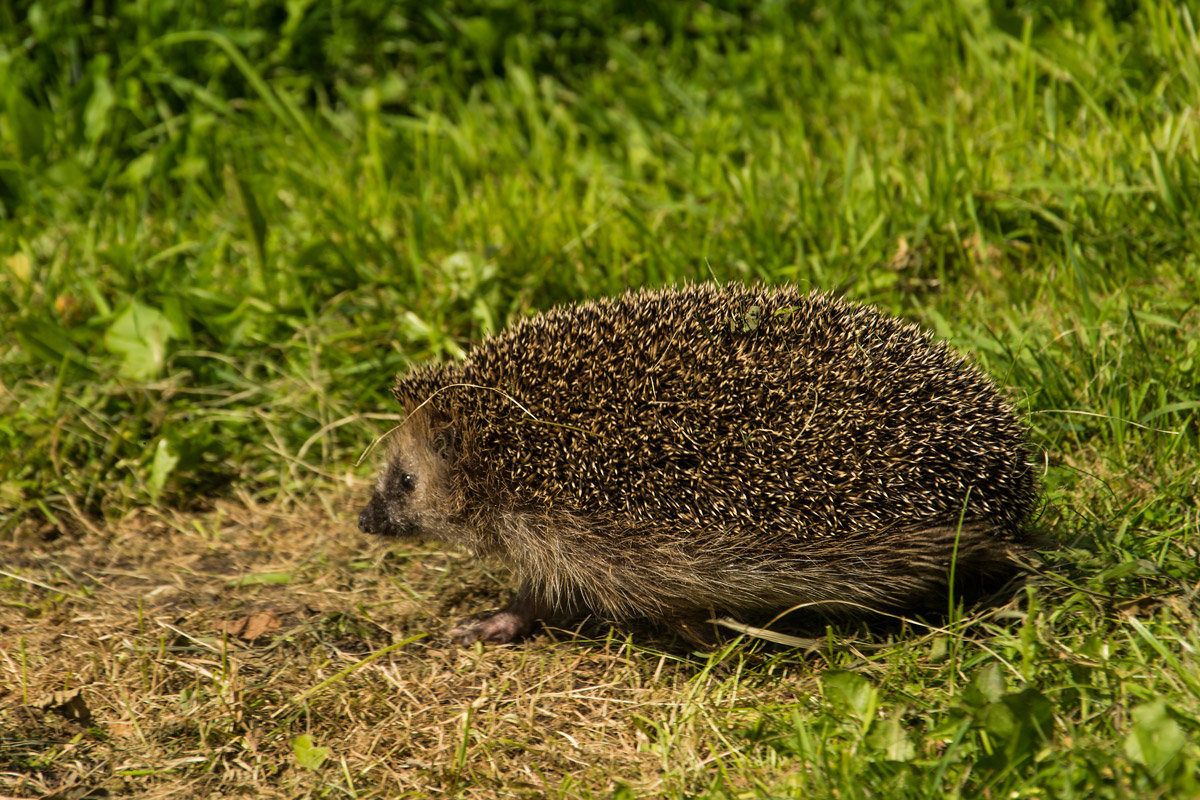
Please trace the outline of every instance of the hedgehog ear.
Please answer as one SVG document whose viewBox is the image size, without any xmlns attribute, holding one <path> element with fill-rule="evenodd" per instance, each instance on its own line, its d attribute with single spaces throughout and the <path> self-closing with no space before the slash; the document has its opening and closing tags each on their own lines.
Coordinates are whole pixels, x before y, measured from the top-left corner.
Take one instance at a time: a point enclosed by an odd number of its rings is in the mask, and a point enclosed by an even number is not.
<svg viewBox="0 0 1200 800">
<path fill-rule="evenodd" d="M 459 435 L 457 426 L 451 422 L 447 421 L 433 429 L 432 444 L 433 449 L 443 460 L 451 461 L 458 447 Z"/>
</svg>

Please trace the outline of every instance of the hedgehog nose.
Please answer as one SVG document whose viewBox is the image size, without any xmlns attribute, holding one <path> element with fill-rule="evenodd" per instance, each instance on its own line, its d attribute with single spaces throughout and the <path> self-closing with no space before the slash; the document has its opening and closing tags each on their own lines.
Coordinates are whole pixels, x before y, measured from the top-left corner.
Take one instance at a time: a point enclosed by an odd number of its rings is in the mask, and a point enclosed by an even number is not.
<svg viewBox="0 0 1200 800">
<path fill-rule="evenodd" d="M 366 533 L 372 533 L 372 521 L 371 508 L 369 505 L 363 509 L 358 518 L 358 526 L 360 531 Z"/>
</svg>

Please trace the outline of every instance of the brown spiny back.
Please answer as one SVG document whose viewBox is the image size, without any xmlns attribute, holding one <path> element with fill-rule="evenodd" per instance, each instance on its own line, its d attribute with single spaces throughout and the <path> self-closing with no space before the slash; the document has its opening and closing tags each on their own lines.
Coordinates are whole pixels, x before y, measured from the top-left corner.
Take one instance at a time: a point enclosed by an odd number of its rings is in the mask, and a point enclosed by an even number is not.
<svg viewBox="0 0 1200 800">
<path fill-rule="evenodd" d="M 898 531 L 976 522 L 997 538 L 1019 538 L 1037 497 L 1024 429 L 992 383 L 964 358 L 916 326 L 826 294 L 775 289 L 698 285 L 676 289 L 632 292 L 617 298 L 564 307 L 525 320 L 486 340 L 457 366 L 420 369 L 398 380 L 394 394 L 409 411 L 423 404 L 457 430 L 452 475 L 481 514 L 558 514 L 619 537 L 670 536 L 777 555 L 813 542 L 861 541 Z"/>
</svg>

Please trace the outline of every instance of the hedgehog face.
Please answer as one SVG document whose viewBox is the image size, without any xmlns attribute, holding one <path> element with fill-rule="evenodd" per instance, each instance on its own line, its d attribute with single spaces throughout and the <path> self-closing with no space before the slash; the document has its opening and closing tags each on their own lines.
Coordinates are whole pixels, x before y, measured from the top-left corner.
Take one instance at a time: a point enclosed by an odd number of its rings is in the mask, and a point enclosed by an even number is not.
<svg viewBox="0 0 1200 800">
<path fill-rule="evenodd" d="M 378 480 L 369 502 L 360 513 L 358 521 L 360 530 L 367 533 L 403 538 L 419 538 L 416 515 L 413 511 L 415 496 L 418 486 L 425 483 L 404 457 L 393 456 Z"/>
<path fill-rule="evenodd" d="M 370 500 L 359 515 L 359 528 L 364 532 L 398 538 L 452 540 L 461 538 L 455 534 L 457 527 L 452 521 L 454 514 L 448 489 L 453 458 L 453 427 L 446 424 L 432 426 L 426 414 L 418 414 L 409 418 L 394 436 L 386 466 L 378 480 Z"/>
</svg>

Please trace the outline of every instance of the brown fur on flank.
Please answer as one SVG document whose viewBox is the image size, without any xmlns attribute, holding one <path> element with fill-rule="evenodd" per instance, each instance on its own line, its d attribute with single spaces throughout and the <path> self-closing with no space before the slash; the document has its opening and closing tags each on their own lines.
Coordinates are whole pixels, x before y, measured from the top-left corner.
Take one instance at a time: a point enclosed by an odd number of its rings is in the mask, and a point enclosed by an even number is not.
<svg viewBox="0 0 1200 800">
<path fill-rule="evenodd" d="M 1037 494 L 1023 427 L 990 381 L 962 357 L 917 326 L 829 295 L 795 290 L 700 285 L 653 291 L 553 309 L 486 340 L 457 365 L 418 369 L 397 381 L 394 393 L 409 415 L 394 437 L 386 468 L 359 522 L 365 532 L 438 539 L 505 562 L 523 581 L 516 602 L 502 613 L 455 629 L 455 639 L 505 641 L 527 633 L 535 620 L 594 610 L 612 618 L 640 617 L 682 624 L 713 613 L 760 614 L 811 604 L 837 612 L 865 608 L 905 612 L 945 595 L 951 563 L 963 584 L 1011 571 L 1008 552 L 1021 546 Z"/>
</svg>

